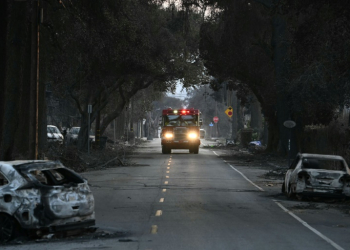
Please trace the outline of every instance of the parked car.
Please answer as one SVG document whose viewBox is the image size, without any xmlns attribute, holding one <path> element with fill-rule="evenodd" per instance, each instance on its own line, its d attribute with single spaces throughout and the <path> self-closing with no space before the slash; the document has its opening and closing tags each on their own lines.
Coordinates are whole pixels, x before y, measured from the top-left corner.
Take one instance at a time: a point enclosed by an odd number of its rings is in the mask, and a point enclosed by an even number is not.
<svg viewBox="0 0 350 250">
<path fill-rule="evenodd" d="M 67 145 L 68 144 L 76 144 L 78 140 L 78 136 L 80 128 L 81 127 L 72 127 L 72 129 L 71 127 L 67 133 L 66 138 Z"/>
<path fill-rule="evenodd" d="M 66 140 L 67 144 L 77 144 L 79 131 L 80 131 L 80 127 L 72 127 L 67 133 Z M 95 141 L 95 137 L 92 131 L 90 131 L 90 137 L 89 135 L 90 141 L 94 142 Z"/>
<path fill-rule="evenodd" d="M 296 158 L 291 165 L 287 172 L 286 171 L 284 182 L 282 186 L 282 192 L 286 194 L 289 198 L 295 196 L 299 199 L 306 196 L 320 196 L 338 198 L 350 197 L 350 172 L 347 164 L 343 157 L 334 155 L 308 154 L 298 154 Z"/>
<path fill-rule="evenodd" d="M 52 142 L 57 142 L 61 144 L 62 143 L 63 143 L 64 138 L 59 129 L 55 126 L 51 125 L 47 125 L 47 139 L 49 143 Z"/>
<path fill-rule="evenodd" d="M 0 162 L 0 242 L 5 242 L 11 240 L 20 228 L 40 234 L 60 231 L 71 230 L 95 225 L 94 198 L 86 180 L 73 171 L 65 167 L 59 162 L 55 161 L 32 160 Z"/>
</svg>

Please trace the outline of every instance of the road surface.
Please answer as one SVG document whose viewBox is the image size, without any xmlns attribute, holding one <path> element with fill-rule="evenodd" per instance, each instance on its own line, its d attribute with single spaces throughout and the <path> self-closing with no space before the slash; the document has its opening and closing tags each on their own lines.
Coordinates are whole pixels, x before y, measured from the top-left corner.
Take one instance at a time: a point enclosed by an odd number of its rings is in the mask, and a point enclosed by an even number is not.
<svg viewBox="0 0 350 250">
<path fill-rule="evenodd" d="M 222 159 L 223 152 L 219 150 L 201 148 L 198 155 L 188 153 L 188 150 L 175 150 L 170 154 L 161 154 L 160 139 L 155 139 L 144 144 L 138 149 L 133 158 L 134 165 L 84 173 L 92 187 L 96 203 L 96 218 L 98 229 L 107 232 L 123 232 L 124 236 L 120 238 L 80 239 L 46 242 L 4 247 L 2 249 L 110 249 L 145 250 L 190 250 L 194 249 L 207 250 L 239 250 L 304 249 L 333 250 L 350 249 L 350 215 L 334 209 L 315 209 L 308 203 L 296 201 L 289 201 L 279 194 L 280 188 L 262 186 L 257 177 L 258 172 L 263 170 L 247 168 Z"/>
</svg>

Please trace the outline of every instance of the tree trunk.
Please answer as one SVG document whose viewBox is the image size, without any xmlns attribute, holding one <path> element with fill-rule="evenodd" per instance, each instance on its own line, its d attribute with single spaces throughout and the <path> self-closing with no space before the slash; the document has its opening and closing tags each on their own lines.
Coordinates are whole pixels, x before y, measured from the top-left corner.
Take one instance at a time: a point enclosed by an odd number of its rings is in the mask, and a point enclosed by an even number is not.
<svg viewBox="0 0 350 250">
<path fill-rule="evenodd" d="M 231 120 L 232 118 L 232 129 L 231 140 L 232 138 L 235 142 L 237 140 L 238 132 L 238 108 L 237 110 L 238 103 L 236 91 L 232 91 L 232 100 L 233 114 Z"/>
<path fill-rule="evenodd" d="M 88 139 L 89 135 L 88 126 L 88 116 L 87 107 L 85 111 L 84 109 L 84 113 L 81 116 L 81 121 L 80 128 L 78 136 L 78 147 L 79 151 L 86 152 L 88 151 Z"/>
<path fill-rule="evenodd" d="M 254 99 L 253 104 L 252 102 L 250 106 L 251 110 L 251 120 L 250 124 L 251 128 L 252 128 L 258 131 L 260 135 L 262 128 L 262 120 L 261 107 L 259 102 L 255 96 L 254 95 Z"/>
<path fill-rule="evenodd" d="M 0 131 L 3 131 L 4 114 L 5 96 L 5 92 L 6 70 L 6 58 L 7 30 L 8 6 L 7 0 L 3 0 L 0 4 L 0 34 L 2 34 L 3 39 L 0 39 Z M 0 147 L 1 149 L 2 139 L 2 133 L 0 133 Z"/>
<path fill-rule="evenodd" d="M 21 84 L 21 79 L 23 66 L 22 55 L 22 47 L 26 41 L 26 20 L 27 2 L 16 2 L 9 3 L 9 9 L 11 14 L 8 27 L 12 27 L 8 31 L 6 51 L 8 52 L 7 57 L 6 82 L 5 83 L 5 96 L 4 119 L 2 134 L 2 143 L 0 151 L 0 160 L 13 160 L 13 152 L 15 139 L 19 122 L 19 115 L 18 113 L 20 100 L 19 99 L 19 92 Z"/>
<path fill-rule="evenodd" d="M 38 1 L 31 0 L 31 65 L 30 63 L 31 68 L 30 73 L 31 71 L 30 82 L 30 92 L 29 115 L 30 113 L 29 120 L 29 158 L 34 159 L 36 158 L 36 112 L 37 90 L 37 57 L 38 35 Z"/>
<path fill-rule="evenodd" d="M 24 67 L 22 72 L 23 76 L 21 82 L 20 97 L 19 118 L 20 120 L 18 129 L 16 134 L 15 147 L 20 154 L 28 158 L 29 148 L 29 134 L 30 130 L 29 128 L 30 114 L 28 111 L 28 105 L 30 102 L 30 92 L 31 66 L 30 68 L 31 62 L 31 38 L 30 34 L 31 28 L 31 22 L 26 23 L 27 34 L 25 46 L 23 46 L 23 52 L 24 62 L 26 66 Z M 27 1 L 28 10 L 31 6 L 31 3 Z"/>
<path fill-rule="evenodd" d="M 277 121 L 276 119 L 268 119 L 268 138 L 266 151 L 269 152 L 276 152 L 279 139 L 279 133 Z"/>
<path fill-rule="evenodd" d="M 288 41 L 286 32 L 286 21 L 280 13 L 276 13 L 272 21 L 273 30 L 272 41 L 273 52 L 274 60 L 274 64 L 276 80 L 276 88 L 278 93 L 276 106 L 277 108 L 277 117 L 279 136 L 278 151 L 286 155 L 288 150 L 288 146 L 289 132 L 287 128 L 282 124 L 287 120 L 289 120 L 291 115 L 290 113 L 288 97 L 285 90 L 287 86 L 288 72 Z M 277 146 L 275 144 L 274 148 Z"/>
</svg>

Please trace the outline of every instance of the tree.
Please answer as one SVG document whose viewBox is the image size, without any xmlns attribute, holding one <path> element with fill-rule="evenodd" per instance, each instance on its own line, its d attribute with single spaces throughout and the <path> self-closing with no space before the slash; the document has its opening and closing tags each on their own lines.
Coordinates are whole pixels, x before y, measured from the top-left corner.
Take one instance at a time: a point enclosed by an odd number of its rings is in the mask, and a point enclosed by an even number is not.
<svg viewBox="0 0 350 250">
<path fill-rule="evenodd" d="M 201 32 L 201 55 L 210 74 L 218 78 L 222 82 L 227 79 L 232 82 L 231 87 L 244 93 L 246 88 L 254 93 L 261 104 L 263 113 L 269 124 L 269 150 L 287 151 L 288 130 L 282 125 L 286 119 L 296 119 L 298 127 L 294 132 L 302 130 L 304 125 L 314 123 L 327 124 L 336 114 L 337 107 L 341 107 L 348 102 L 349 94 L 347 85 L 349 78 L 347 70 L 349 45 L 347 37 L 349 28 L 347 20 L 348 13 L 348 3 L 342 1 L 335 4 L 330 1 L 285 1 L 255 0 L 248 3 L 242 0 L 229 1 L 220 0 L 206 2 L 217 9 L 215 17 L 202 25 Z M 296 153 L 295 135 L 293 132 L 292 149 Z M 219 89 L 214 83 L 213 89 Z M 244 99 L 244 94 L 239 97 Z"/>
<path fill-rule="evenodd" d="M 193 74 L 199 62 L 184 57 L 184 51 L 188 47 L 182 33 L 172 27 L 173 19 L 169 10 L 160 9 L 159 5 L 151 2 L 119 0 L 117 5 L 114 1 L 95 2 L 87 6 L 82 2 L 77 1 L 74 6 L 67 2 L 61 9 L 51 8 L 53 21 L 48 25 L 47 33 L 52 26 L 56 36 L 53 41 L 58 43 L 59 56 L 54 52 L 50 62 L 53 66 L 51 77 L 55 82 L 56 91 L 73 98 L 82 116 L 79 144 L 80 150 L 85 149 L 87 134 L 87 104 L 93 104 L 92 122 L 97 118 L 99 113 L 107 107 L 113 99 L 114 109 L 109 108 L 109 113 L 105 115 L 100 128 L 102 134 L 111 121 L 120 115 L 126 103 L 139 91 L 155 84 L 159 90 L 165 91 L 173 86 L 177 79 L 190 85 L 198 75 Z M 181 15 L 176 10 L 176 15 Z M 191 81 L 188 76 L 193 76 Z"/>
</svg>

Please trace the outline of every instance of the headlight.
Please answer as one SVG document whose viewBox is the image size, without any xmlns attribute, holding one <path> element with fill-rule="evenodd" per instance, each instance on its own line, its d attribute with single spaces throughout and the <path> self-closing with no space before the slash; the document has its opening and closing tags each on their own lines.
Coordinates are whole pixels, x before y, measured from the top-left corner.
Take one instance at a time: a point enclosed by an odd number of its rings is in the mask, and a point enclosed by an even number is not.
<svg viewBox="0 0 350 250">
<path fill-rule="evenodd" d="M 165 136 L 165 138 L 172 138 L 173 136 L 173 134 L 171 133 L 166 133 Z"/>
<path fill-rule="evenodd" d="M 195 133 L 189 133 L 188 136 L 190 139 L 195 139 L 199 136 Z"/>
</svg>

